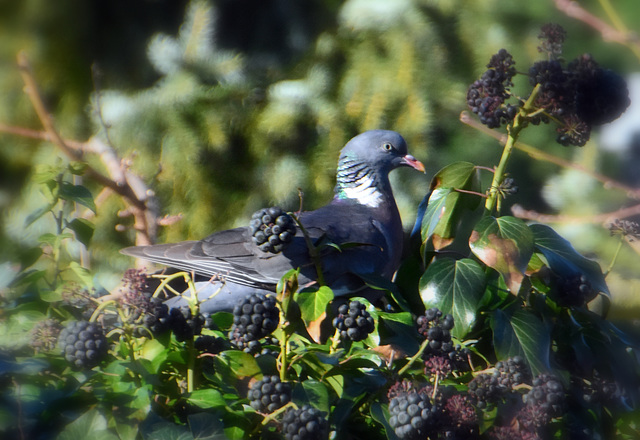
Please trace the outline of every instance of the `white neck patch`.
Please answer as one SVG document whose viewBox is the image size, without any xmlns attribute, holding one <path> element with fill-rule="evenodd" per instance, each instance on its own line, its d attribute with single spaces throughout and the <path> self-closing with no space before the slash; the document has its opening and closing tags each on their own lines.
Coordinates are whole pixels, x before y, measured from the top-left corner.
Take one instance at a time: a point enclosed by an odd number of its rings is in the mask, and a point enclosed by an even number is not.
<svg viewBox="0 0 640 440">
<path fill-rule="evenodd" d="M 357 185 L 353 186 L 349 185 L 343 185 L 341 189 L 345 198 L 353 199 L 357 200 L 360 204 L 374 208 L 380 206 L 383 200 L 383 194 L 376 188 L 374 180 L 368 175 L 366 175 L 357 180 Z"/>
</svg>

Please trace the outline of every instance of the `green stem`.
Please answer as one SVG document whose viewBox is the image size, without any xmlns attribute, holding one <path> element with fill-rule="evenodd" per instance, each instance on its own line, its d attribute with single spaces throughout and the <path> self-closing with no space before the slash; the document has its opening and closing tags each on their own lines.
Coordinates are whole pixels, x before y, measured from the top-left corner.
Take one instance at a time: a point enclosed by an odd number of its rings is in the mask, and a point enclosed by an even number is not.
<svg viewBox="0 0 640 440">
<path fill-rule="evenodd" d="M 429 342 L 429 339 L 425 339 L 421 345 L 417 353 L 409 359 L 408 363 L 400 370 L 399 369 L 398 375 L 402 376 L 411 366 L 417 359 L 421 357 L 422 354 L 426 348 Z"/>
<path fill-rule="evenodd" d="M 529 97 L 513 120 L 513 123 L 507 126 L 507 138 L 500 161 L 495 170 L 488 197 L 485 203 L 485 216 L 491 215 L 498 204 L 500 195 L 499 188 L 504 178 L 506 172 L 506 168 L 513 150 L 516 142 L 522 129 L 528 125 L 528 116 L 533 110 L 533 104 L 537 96 L 540 89 L 540 83 L 533 90 Z"/>
<path fill-rule="evenodd" d="M 189 393 L 193 392 L 194 388 L 194 376 L 195 362 L 196 356 L 193 338 L 191 338 L 186 341 L 188 358 L 187 361 L 187 392 Z"/>
<path fill-rule="evenodd" d="M 279 375 L 282 382 L 286 381 L 286 371 L 288 367 L 287 361 L 288 359 L 289 337 L 288 333 L 287 333 L 286 329 L 282 329 L 284 334 L 280 343 L 280 356 Z"/>
<path fill-rule="evenodd" d="M 616 250 L 612 259 L 608 267 L 604 273 L 604 275 L 605 279 L 612 270 L 616 262 L 618 257 L 621 250 L 624 239 L 624 238 L 625 237 L 621 236 L 620 237 Z"/>
<path fill-rule="evenodd" d="M 110 301 L 105 301 L 99 304 L 94 311 L 91 316 L 89 320 L 89 322 L 95 322 L 97 319 L 100 313 L 107 307 L 111 305 L 115 305 L 117 301 L 113 300 L 108 300 Z"/>
</svg>

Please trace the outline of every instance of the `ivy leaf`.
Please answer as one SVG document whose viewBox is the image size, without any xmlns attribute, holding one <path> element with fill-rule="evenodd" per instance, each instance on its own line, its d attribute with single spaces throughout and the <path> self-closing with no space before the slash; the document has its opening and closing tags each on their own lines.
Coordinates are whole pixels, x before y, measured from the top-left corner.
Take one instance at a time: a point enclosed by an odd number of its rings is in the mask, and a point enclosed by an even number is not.
<svg viewBox="0 0 640 440">
<path fill-rule="evenodd" d="M 522 220 L 509 216 L 498 217 L 486 217 L 480 220 L 474 229 L 469 240 L 471 250 L 483 263 L 499 272 L 503 277 L 512 294 L 517 294 L 524 277 L 524 273 L 533 254 L 533 235 L 530 229 Z"/>
<path fill-rule="evenodd" d="M 476 318 L 477 309 L 485 289 L 485 274 L 481 265 L 472 259 L 466 258 L 461 260 L 445 259 L 437 260 L 428 267 L 420 281 L 419 289 L 422 300 L 426 308 L 436 307 L 446 314 L 449 313 L 453 315 L 455 325 L 452 331 L 454 337 L 461 339 L 469 332 Z"/>
<path fill-rule="evenodd" d="M 374 402 L 371 406 L 370 412 L 372 419 L 383 425 L 387 439 L 390 440 L 397 440 L 399 439 L 394 430 L 388 422 L 390 415 L 388 409 L 388 405 L 383 405 L 378 402 Z"/>
<path fill-rule="evenodd" d="M 187 416 L 187 421 L 191 432 L 195 440 L 215 440 L 225 438 L 224 431 L 224 423 L 219 417 L 212 417 L 212 415 L 204 412 L 202 413 L 194 414 Z"/>
<path fill-rule="evenodd" d="M 216 359 L 226 364 L 237 377 L 255 377 L 261 374 L 260 369 L 254 357 L 248 353 L 236 350 L 228 350 L 222 352 L 216 356 Z"/>
<path fill-rule="evenodd" d="M 518 309 L 511 313 L 505 310 L 497 309 L 491 315 L 490 324 L 493 331 L 493 340 L 497 358 L 503 360 L 518 355 L 524 356 L 528 362 L 534 375 L 550 370 L 549 356 L 550 350 L 550 331 L 539 318 L 528 309 Z"/>
<path fill-rule="evenodd" d="M 218 407 L 222 407 L 226 405 L 226 403 L 220 392 L 212 388 L 197 390 L 192 392 L 187 399 L 188 402 L 200 408 L 206 409 Z"/>
<path fill-rule="evenodd" d="M 328 304 L 334 297 L 332 290 L 326 286 L 322 286 L 317 290 L 304 290 L 297 292 L 294 296 L 295 301 L 297 302 L 301 310 L 302 318 L 307 324 L 319 318 L 325 311 Z"/>
<path fill-rule="evenodd" d="M 477 172 L 474 164 L 467 162 L 457 162 L 447 166 L 438 172 L 432 180 L 431 185 L 432 192 L 422 222 L 421 234 L 424 243 L 431 237 L 435 249 L 440 249 L 450 244 L 453 240 L 459 222 L 465 212 L 475 209 L 480 201 L 478 196 L 463 193 L 455 190 L 459 189 L 469 191 L 479 191 L 479 182 Z"/>
<path fill-rule="evenodd" d="M 78 203 L 88 208 L 96 214 L 96 207 L 91 193 L 86 187 L 79 185 L 75 185 L 65 181 L 63 181 L 60 187 L 60 191 L 59 195 L 62 199 Z"/>
<path fill-rule="evenodd" d="M 87 247 L 93 235 L 95 228 L 93 223 L 83 218 L 76 218 L 66 225 L 66 226 L 75 232 L 77 240 L 79 241 Z"/>
<path fill-rule="evenodd" d="M 329 392 L 327 388 L 323 383 L 313 379 L 307 379 L 295 385 L 292 394 L 292 400 L 301 406 L 306 403 L 310 403 L 315 407 L 321 411 L 330 412 Z"/>
<path fill-rule="evenodd" d="M 592 286 L 600 292 L 610 295 L 603 273 L 598 263 L 583 256 L 574 249 L 570 242 L 559 235 L 551 228 L 545 225 L 538 224 L 534 224 L 529 227 L 533 235 L 534 243 L 536 250 L 543 254 L 547 261 L 551 270 L 558 274 L 565 275 L 572 275 L 578 273 L 584 274 Z"/>
<path fill-rule="evenodd" d="M 65 427 L 64 431 L 56 438 L 59 440 L 85 440 L 89 432 L 92 439 L 99 440 L 119 440 L 118 436 L 110 432 L 107 427 L 107 420 L 105 416 L 100 413 L 97 409 L 91 409 Z"/>
</svg>

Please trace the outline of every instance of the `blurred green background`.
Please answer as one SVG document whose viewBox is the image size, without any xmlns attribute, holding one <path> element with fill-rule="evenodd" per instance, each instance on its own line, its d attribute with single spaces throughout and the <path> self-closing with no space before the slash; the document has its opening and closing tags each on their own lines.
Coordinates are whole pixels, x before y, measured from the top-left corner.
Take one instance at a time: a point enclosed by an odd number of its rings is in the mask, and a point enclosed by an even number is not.
<svg viewBox="0 0 640 440">
<path fill-rule="evenodd" d="M 638 70 L 638 58 L 625 46 L 604 40 L 594 29 L 561 13 L 552 1 L 444 0 L 195 0 L 190 2 L 173 0 L 21 0 L 0 0 L 0 125 L 43 129 L 23 89 L 24 85 L 16 65 L 16 53 L 24 50 L 59 133 L 66 139 L 85 141 L 95 135 L 108 142 L 155 193 L 161 215 L 183 214 L 183 221 L 159 229 L 158 242 L 201 238 L 216 230 L 245 224 L 253 211 L 276 203 L 292 211 L 299 207 L 298 187 L 304 192 L 304 209 L 314 209 L 331 198 L 338 151 L 351 136 L 368 129 L 385 128 L 399 131 L 408 140 L 411 153 L 427 165 L 427 176 L 402 170 L 393 173 L 394 190 L 407 230 L 414 221 L 416 207 L 428 189 L 430 176 L 452 161 L 467 161 L 490 167 L 498 163 L 501 147 L 495 140 L 459 122 L 468 86 L 483 72 L 491 55 L 503 47 L 511 52 L 521 73 L 539 58 L 537 34 L 542 23 L 557 22 L 567 30 L 566 60 L 589 51 L 601 65 L 626 75 Z M 25 218 L 45 203 L 32 178 L 36 165 L 65 160 L 54 144 L 0 132 L 0 256 L 3 278 L 10 281 L 22 251 L 38 246 L 38 236 L 53 229 L 47 216 L 25 228 Z M 603 189 L 601 184 L 579 173 L 534 160 L 519 151 L 509 167 L 520 191 L 507 200 L 538 212 L 591 216 L 633 204 L 623 193 Z M 134 242 L 133 230 L 116 231 L 116 224 L 130 225 L 130 219 L 117 217 L 124 204 L 114 195 L 99 202 L 89 261 L 98 283 L 111 289 L 133 262 L 117 250 Z M 569 159 L 623 181 L 637 177 L 626 153 L 604 152 L 598 132 L 582 150 L 556 145 L 553 126 L 527 129 L 521 140 L 554 155 Z M 617 246 L 601 223 L 554 224 L 581 251 L 607 266 Z M 610 279 L 619 314 L 638 302 L 640 257 L 627 245 Z M 607 22 L 604 6 L 612 5 L 631 29 L 640 19 L 637 0 L 584 0 L 579 4 Z M 96 169 L 105 170 L 98 156 L 85 157 Z M 101 189 L 93 181 L 83 181 L 96 197 Z"/>
</svg>

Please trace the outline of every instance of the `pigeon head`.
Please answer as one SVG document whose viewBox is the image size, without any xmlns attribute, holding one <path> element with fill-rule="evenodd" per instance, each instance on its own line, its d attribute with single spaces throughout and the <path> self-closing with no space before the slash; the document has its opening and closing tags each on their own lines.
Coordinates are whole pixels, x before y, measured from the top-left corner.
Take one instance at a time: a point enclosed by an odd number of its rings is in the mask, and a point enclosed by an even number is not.
<svg viewBox="0 0 640 440">
<path fill-rule="evenodd" d="M 341 151 L 340 160 L 346 160 L 366 164 L 373 169 L 383 173 L 387 173 L 396 168 L 403 166 L 410 166 L 422 172 L 425 171 L 423 164 L 412 156 L 408 154 L 408 150 L 406 142 L 402 136 L 396 132 L 387 130 L 371 130 L 358 135 L 351 139 Z"/>
<path fill-rule="evenodd" d="M 402 136 L 394 131 L 384 130 L 371 130 L 358 135 L 351 139 L 341 151 L 337 172 L 336 197 L 340 199 L 354 199 L 363 204 L 376 207 L 386 198 L 392 197 L 388 175 L 393 169 L 406 166 L 425 172 L 424 166 L 419 160 L 408 154 L 406 142 Z"/>
</svg>

